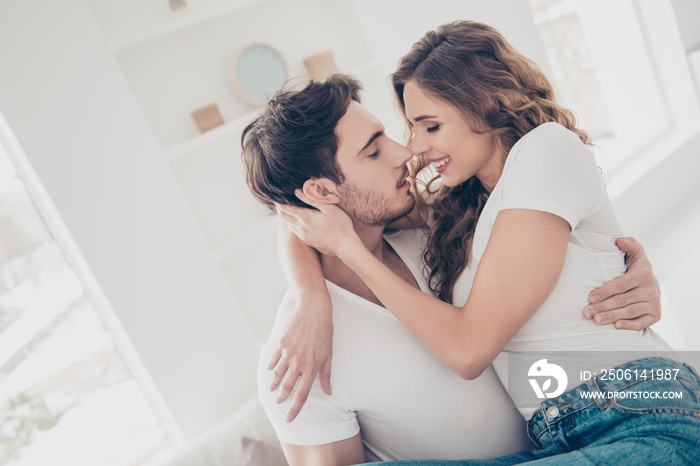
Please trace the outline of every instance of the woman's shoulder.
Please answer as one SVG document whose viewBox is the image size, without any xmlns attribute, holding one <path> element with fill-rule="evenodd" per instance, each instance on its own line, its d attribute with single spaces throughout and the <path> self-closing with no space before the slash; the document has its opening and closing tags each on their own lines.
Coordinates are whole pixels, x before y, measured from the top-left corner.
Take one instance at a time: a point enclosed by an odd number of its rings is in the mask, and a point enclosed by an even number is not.
<svg viewBox="0 0 700 466">
<path fill-rule="evenodd" d="M 524 136 L 513 146 L 506 159 L 503 170 L 503 177 L 506 178 L 515 172 L 529 176 L 535 176 L 548 178 L 565 174 L 573 174 L 582 175 L 589 172 L 592 177 L 599 177 L 600 173 L 597 167 L 594 154 L 587 145 L 583 143 L 577 134 L 560 124 L 552 122 L 543 124 L 532 130 Z"/>
<path fill-rule="evenodd" d="M 524 157 L 542 157 L 547 158 L 549 154 L 559 156 L 563 153 L 573 154 L 581 152 L 591 156 L 592 154 L 588 148 L 581 140 L 578 135 L 561 124 L 554 122 L 547 122 L 535 128 L 523 136 L 512 148 L 508 156 L 514 162 L 516 159 Z"/>
<path fill-rule="evenodd" d="M 530 144 L 536 144 L 542 142 L 550 143 L 552 142 L 573 143 L 583 145 L 583 143 L 577 134 L 560 124 L 555 122 L 548 122 L 538 126 L 523 136 L 517 143 Z"/>
</svg>

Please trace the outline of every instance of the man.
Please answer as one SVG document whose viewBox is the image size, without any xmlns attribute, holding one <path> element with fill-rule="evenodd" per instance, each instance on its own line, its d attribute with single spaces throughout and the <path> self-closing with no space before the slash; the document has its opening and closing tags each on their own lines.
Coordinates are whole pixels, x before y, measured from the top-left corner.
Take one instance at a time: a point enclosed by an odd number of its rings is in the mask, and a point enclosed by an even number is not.
<svg viewBox="0 0 700 466">
<path fill-rule="evenodd" d="M 296 307 L 289 292 L 283 300 L 269 341 L 262 351 L 258 373 L 259 395 L 291 465 L 346 465 L 379 460 L 489 458 L 529 448 L 522 419 L 491 368 L 474 381 L 463 380 L 435 358 L 383 307 L 367 286 L 337 258 L 321 254 L 321 264 L 333 305 L 333 395 L 324 394 L 318 382 L 313 386 L 303 410 L 293 423 L 284 422 L 292 400 L 276 404 L 278 395 L 269 390 L 271 373 L 265 370 L 285 325 Z M 272 207 L 275 203 L 303 205 L 293 193 L 298 187 L 315 202 L 338 204 L 350 217 L 357 232 L 371 252 L 411 285 L 428 292 L 420 260 L 424 231 L 408 230 L 386 235 L 383 227 L 413 211 L 415 200 L 408 189 L 406 165 L 412 156 L 408 149 L 386 137 L 381 123 L 359 104 L 359 83 L 348 76 L 336 75 L 321 83 L 313 82 L 300 91 L 284 91 L 271 100 L 264 112 L 244 130 L 242 140 L 247 182 L 256 198 Z"/>
</svg>

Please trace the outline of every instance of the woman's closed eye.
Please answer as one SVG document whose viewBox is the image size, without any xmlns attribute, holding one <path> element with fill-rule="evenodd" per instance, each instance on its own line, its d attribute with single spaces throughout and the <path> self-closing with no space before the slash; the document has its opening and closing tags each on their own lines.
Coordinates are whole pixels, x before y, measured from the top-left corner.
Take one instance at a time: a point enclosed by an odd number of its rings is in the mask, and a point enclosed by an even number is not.
<svg viewBox="0 0 700 466">
<path fill-rule="evenodd" d="M 374 159 L 377 158 L 380 152 L 380 151 L 378 148 L 375 152 L 368 154 L 368 158 Z"/>
<path fill-rule="evenodd" d="M 440 126 L 441 125 L 433 125 L 435 126 L 427 127 L 427 131 L 428 133 L 432 133 L 439 130 Z"/>
</svg>

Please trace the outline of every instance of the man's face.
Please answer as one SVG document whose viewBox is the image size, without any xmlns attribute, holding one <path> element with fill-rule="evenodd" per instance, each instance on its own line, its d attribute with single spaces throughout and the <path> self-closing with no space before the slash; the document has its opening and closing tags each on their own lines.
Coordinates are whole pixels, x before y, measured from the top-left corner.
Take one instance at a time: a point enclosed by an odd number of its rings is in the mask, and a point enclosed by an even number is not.
<svg viewBox="0 0 700 466">
<path fill-rule="evenodd" d="M 415 200 L 409 189 L 407 162 L 413 157 L 410 150 L 385 135 L 383 126 L 379 120 L 358 103 L 353 100 L 335 128 L 339 140 L 337 159 L 346 180 L 339 186 L 337 193 L 341 200 L 339 205 L 355 222 L 370 226 L 384 226 L 409 213 L 415 204 Z"/>
</svg>

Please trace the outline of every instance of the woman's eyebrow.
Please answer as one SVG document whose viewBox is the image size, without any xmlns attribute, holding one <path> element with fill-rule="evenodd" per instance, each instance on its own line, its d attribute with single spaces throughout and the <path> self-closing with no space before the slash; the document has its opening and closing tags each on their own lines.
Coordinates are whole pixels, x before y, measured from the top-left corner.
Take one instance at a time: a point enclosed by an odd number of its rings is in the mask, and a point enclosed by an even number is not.
<svg viewBox="0 0 700 466">
<path fill-rule="evenodd" d="M 438 117 L 434 115 L 423 115 L 414 119 L 414 122 L 419 122 L 426 119 L 435 119 Z"/>
</svg>

